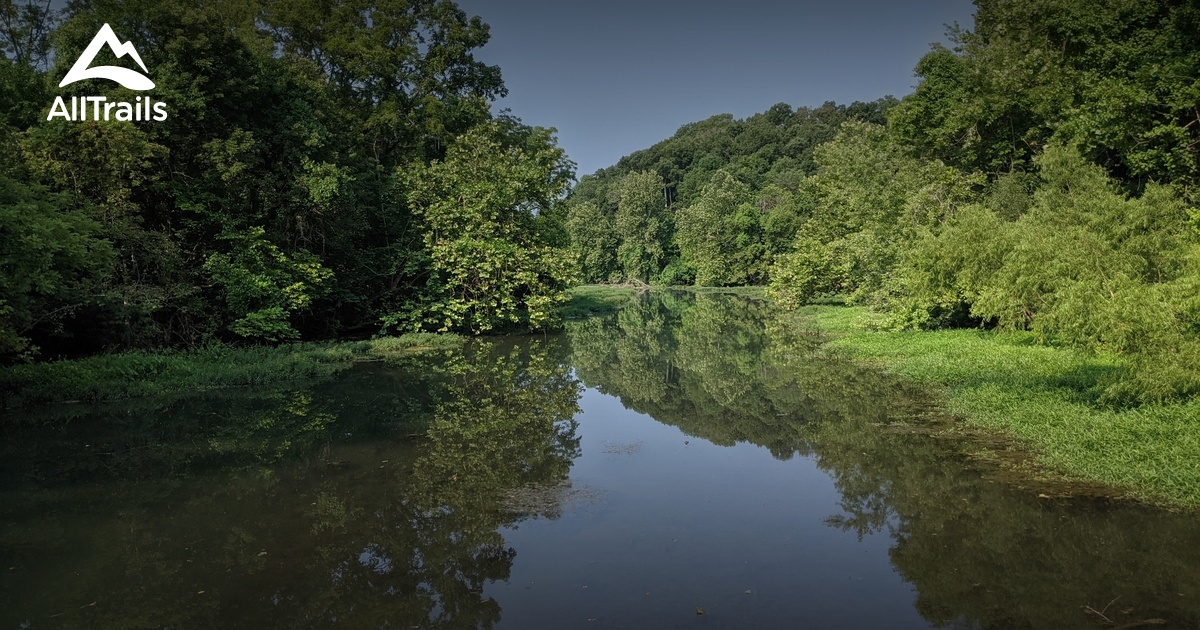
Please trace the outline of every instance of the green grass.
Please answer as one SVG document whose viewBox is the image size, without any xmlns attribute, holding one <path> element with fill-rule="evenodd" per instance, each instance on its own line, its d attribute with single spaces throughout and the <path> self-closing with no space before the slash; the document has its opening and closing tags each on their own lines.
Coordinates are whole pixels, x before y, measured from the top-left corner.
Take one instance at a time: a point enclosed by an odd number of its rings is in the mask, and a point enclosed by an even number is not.
<svg viewBox="0 0 1200 630">
<path fill-rule="evenodd" d="M 615 312 L 630 302 L 640 293 L 648 291 L 662 291 L 666 290 L 690 292 L 696 294 L 732 294 L 761 299 L 765 294 L 765 286 L 715 287 L 673 286 L 668 287 L 653 285 L 648 285 L 640 287 L 628 285 L 581 285 L 568 290 L 568 302 L 562 306 L 561 312 L 566 319 L 580 319 Z"/>
<path fill-rule="evenodd" d="M 636 287 L 621 285 L 582 285 L 568 290 L 568 300 L 563 306 L 561 311 L 565 319 L 578 319 L 615 312 L 632 300 L 642 290 Z"/>
<path fill-rule="evenodd" d="M 221 345 L 190 351 L 146 352 L 124 352 L 71 360 L 21 365 L 0 369 L 0 407 L 17 407 L 50 402 L 100 402 L 171 393 L 253 385 L 307 379 L 329 375 L 359 361 L 388 360 L 430 350 L 458 347 L 463 340 L 455 335 L 418 333 L 356 342 L 302 343 L 274 346 L 236 347 Z"/>
<path fill-rule="evenodd" d="M 761 298 L 765 297 L 766 286 L 741 286 L 719 287 L 682 285 L 678 286 L 664 287 L 671 290 L 684 291 L 696 294 L 730 294 L 753 298 Z"/>
<path fill-rule="evenodd" d="M 880 318 L 863 307 L 807 306 L 799 312 L 815 328 L 831 336 L 828 349 L 881 365 L 911 380 L 943 387 L 951 410 L 962 416 L 969 425 L 1008 434 L 1032 452 L 1039 466 L 1074 480 L 1102 483 L 1125 494 L 1157 504 L 1195 509 L 1200 505 L 1200 400 L 1129 408 L 1113 408 L 1096 403 L 1103 379 L 1128 368 L 1120 357 L 1087 354 L 1067 349 L 1037 345 L 1031 334 L 965 330 L 918 332 L 892 332 L 876 330 Z"/>
</svg>

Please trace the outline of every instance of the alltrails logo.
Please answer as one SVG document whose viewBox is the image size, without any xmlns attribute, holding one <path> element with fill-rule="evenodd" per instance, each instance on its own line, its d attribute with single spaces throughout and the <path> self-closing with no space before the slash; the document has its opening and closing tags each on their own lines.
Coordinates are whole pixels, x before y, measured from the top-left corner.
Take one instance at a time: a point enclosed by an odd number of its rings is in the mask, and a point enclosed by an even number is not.
<svg viewBox="0 0 1200 630">
<path fill-rule="evenodd" d="M 106 44 L 118 59 L 129 55 L 144 72 L 148 70 L 131 42 L 121 42 L 107 22 L 102 27 L 60 83 L 59 88 L 84 79 L 108 79 L 132 90 L 142 91 L 154 88 L 155 84 L 145 75 L 130 69 L 116 66 L 88 67 Z M 162 121 L 167 119 L 166 104 L 161 102 L 154 103 L 149 96 L 137 97 L 134 103 L 122 102 L 111 102 L 104 96 L 71 97 L 69 108 L 63 96 L 57 96 L 46 120 L 61 117 L 69 121 L 99 120 L 138 121 Z"/>
</svg>

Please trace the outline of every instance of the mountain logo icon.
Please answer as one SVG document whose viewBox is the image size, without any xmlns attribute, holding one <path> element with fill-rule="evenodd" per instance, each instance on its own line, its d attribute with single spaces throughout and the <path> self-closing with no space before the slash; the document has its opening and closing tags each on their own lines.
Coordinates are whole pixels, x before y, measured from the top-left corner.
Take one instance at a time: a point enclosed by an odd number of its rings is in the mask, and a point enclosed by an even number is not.
<svg viewBox="0 0 1200 630">
<path fill-rule="evenodd" d="M 114 66 L 106 66 L 88 67 L 106 44 L 118 58 L 129 55 L 144 71 L 148 72 L 145 65 L 131 42 L 121 42 L 109 24 L 105 23 L 58 86 L 63 87 L 74 82 L 87 79 L 106 79 L 114 81 L 129 89 L 141 91 L 152 89 L 156 85 L 147 76 L 130 69 Z"/>
</svg>

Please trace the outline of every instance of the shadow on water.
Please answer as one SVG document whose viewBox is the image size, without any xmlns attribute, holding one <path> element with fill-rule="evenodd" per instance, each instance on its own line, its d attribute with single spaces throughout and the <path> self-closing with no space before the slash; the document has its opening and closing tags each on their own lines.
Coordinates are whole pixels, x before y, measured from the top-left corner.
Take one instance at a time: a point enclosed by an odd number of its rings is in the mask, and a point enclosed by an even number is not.
<svg viewBox="0 0 1200 630">
<path fill-rule="evenodd" d="M 503 509 L 502 490 L 557 483 L 566 478 L 578 449 L 574 420 L 580 386 L 570 374 L 563 338 L 475 344 L 465 351 L 352 370 L 345 377 L 304 389 L 230 394 L 177 401 L 159 409 L 151 401 L 128 407 L 109 406 L 10 424 L 4 438 L 0 560 L 0 627 L 322 626 L 337 623 L 358 627 L 404 622 L 429 627 L 488 627 L 500 619 L 500 605 L 482 594 L 484 582 L 507 579 L 515 553 L 498 530 L 526 517 L 553 516 L 553 505 L 541 506 L 542 513 Z"/>
<path fill-rule="evenodd" d="M 666 293 L 647 296 L 611 316 L 572 322 L 566 335 L 496 339 L 392 363 L 357 366 L 328 381 L 298 386 L 89 407 L 60 407 L 4 422 L 0 471 L 0 627 L 348 626 L 491 627 L 502 622 L 503 591 L 494 597 L 486 587 L 508 581 L 519 553 L 533 550 L 505 540 L 518 522 L 558 527 L 588 425 L 578 406 L 585 386 L 619 399 L 621 406 L 717 446 L 763 446 L 778 463 L 808 458 L 829 477 L 839 496 L 818 527 L 858 539 L 885 536 L 889 568 L 911 584 L 916 600 L 903 604 L 927 625 L 988 628 L 1117 627 L 1141 622 L 1179 627 L 1200 627 L 1200 517 L 1093 499 L 1047 499 L 995 480 L 984 465 L 961 454 L 957 442 L 936 435 L 945 425 L 927 395 L 879 373 L 822 354 L 817 340 L 762 301 L 734 296 Z M 755 619 L 767 627 L 797 621 L 818 596 L 798 592 L 784 603 L 794 616 Z M 845 606 L 872 606 L 846 590 Z M 687 623 L 720 620 L 684 612 Z M 591 611 L 570 617 L 585 627 Z"/>
</svg>

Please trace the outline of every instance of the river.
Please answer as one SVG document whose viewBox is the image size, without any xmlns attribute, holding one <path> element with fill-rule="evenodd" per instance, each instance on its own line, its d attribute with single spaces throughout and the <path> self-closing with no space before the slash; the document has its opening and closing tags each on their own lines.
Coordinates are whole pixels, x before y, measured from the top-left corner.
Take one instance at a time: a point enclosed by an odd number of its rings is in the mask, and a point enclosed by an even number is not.
<svg viewBox="0 0 1200 630">
<path fill-rule="evenodd" d="M 729 295 L 662 294 L 647 295 L 614 315 L 571 322 L 563 334 L 478 339 L 458 349 L 354 367 L 318 382 L 93 405 L 62 405 L 4 418 L 0 486 L 0 628 L 375 627 L 418 628 L 1027 628 L 1200 627 L 1200 517 L 1097 497 L 1050 497 L 1035 484 L 1013 483 L 940 413 L 936 397 L 872 369 L 826 354 L 814 335 L 761 300 Z"/>
</svg>

